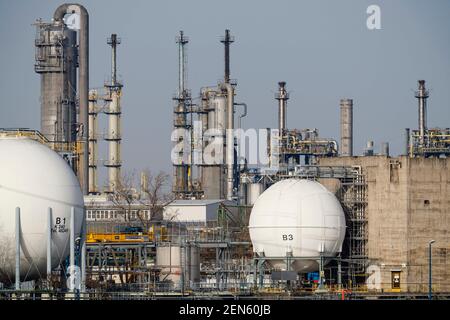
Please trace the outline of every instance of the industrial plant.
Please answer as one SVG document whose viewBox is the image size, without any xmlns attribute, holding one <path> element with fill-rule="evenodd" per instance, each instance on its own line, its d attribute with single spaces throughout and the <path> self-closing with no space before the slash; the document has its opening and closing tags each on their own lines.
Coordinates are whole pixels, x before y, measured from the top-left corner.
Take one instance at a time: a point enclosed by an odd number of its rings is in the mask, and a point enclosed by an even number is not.
<svg viewBox="0 0 450 320">
<path fill-rule="evenodd" d="M 358 102 L 351 97 L 344 97 L 334 105 L 340 112 L 340 137 L 323 137 L 318 128 L 291 128 L 294 119 L 289 119 L 290 83 L 274 78 L 273 117 L 279 123 L 276 128 L 243 130 L 241 121 L 257 112 L 239 97 L 239 86 L 230 69 L 233 47 L 238 44 L 238 30 L 226 30 L 216 45 L 223 47 L 223 77 L 215 86 L 188 88 L 187 55 L 188 35 L 180 30 L 172 47 L 178 54 L 178 75 L 176 93 L 166 101 L 173 119 L 166 123 L 174 130 L 164 143 L 171 144 L 172 172 L 155 174 L 146 171 L 130 177 L 123 169 L 121 116 L 130 110 L 120 102 L 128 87 L 118 76 L 121 34 L 110 34 L 104 43 L 110 49 L 111 75 L 100 88 L 89 81 L 89 9 L 77 4 L 63 4 L 56 9 L 50 22 L 36 20 L 34 69 L 40 80 L 40 129 L 0 128 L 0 299 L 162 299 L 166 298 L 339 299 L 450 299 L 450 128 L 433 128 L 433 119 L 427 118 L 429 92 L 426 80 L 416 79 L 417 91 L 411 95 L 412 109 L 417 110 L 417 127 L 404 129 L 404 150 L 400 156 L 391 156 L 388 141 L 382 142 L 379 154 L 375 152 L 374 141 L 368 141 L 363 155 L 354 153 L 354 114 L 358 113 Z M 100 117 L 107 123 L 106 133 L 97 128 Z M 101 166 L 107 172 L 105 184 L 98 176 Z M 72 25 L 69 18 L 75 15 L 80 23 Z M 105 145 L 106 155 L 101 154 L 99 145 Z"/>
</svg>

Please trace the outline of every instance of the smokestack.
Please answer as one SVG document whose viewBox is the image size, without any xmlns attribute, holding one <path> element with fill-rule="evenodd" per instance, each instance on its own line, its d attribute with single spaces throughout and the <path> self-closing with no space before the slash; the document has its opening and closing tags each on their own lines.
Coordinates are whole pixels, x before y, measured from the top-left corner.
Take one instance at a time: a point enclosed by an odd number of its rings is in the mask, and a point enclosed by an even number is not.
<svg viewBox="0 0 450 320">
<path fill-rule="evenodd" d="M 278 127 L 280 136 L 283 135 L 284 131 L 286 130 L 287 124 L 287 100 L 289 99 L 289 95 L 285 88 L 286 82 L 279 82 L 278 85 L 279 85 L 279 89 L 277 93 L 275 95 L 275 99 L 278 100 L 278 123 L 279 123 Z"/>
<path fill-rule="evenodd" d="M 425 132 L 427 128 L 427 99 L 429 96 L 428 92 L 425 87 L 425 80 L 418 80 L 418 91 L 416 91 L 415 96 L 418 100 L 418 117 L 419 141 L 422 146 L 424 144 L 424 140 Z"/>
<path fill-rule="evenodd" d="M 226 28 L 225 32 L 225 36 L 222 38 L 221 42 L 222 44 L 223 42 L 225 51 L 224 56 L 225 63 L 224 80 L 225 84 L 230 82 L 230 44 L 234 42 L 234 38 L 230 34 L 230 30 Z"/>
<path fill-rule="evenodd" d="M 341 139 L 340 156 L 353 156 L 353 99 L 341 99 L 340 102 L 341 121 L 340 126 Z"/>
<path fill-rule="evenodd" d="M 79 14 L 80 18 L 79 43 L 79 74 L 78 78 L 79 98 L 79 119 L 80 129 L 78 139 L 81 143 L 81 155 L 78 164 L 78 168 L 77 172 L 83 194 L 88 194 L 88 165 L 89 161 L 88 140 L 88 134 L 89 130 L 88 117 L 89 87 L 89 16 L 86 8 L 78 4 L 63 4 L 56 9 L 54 13 L 53 19 L 62 23 L 65 15 L 75 13 Z"/>
</svg>

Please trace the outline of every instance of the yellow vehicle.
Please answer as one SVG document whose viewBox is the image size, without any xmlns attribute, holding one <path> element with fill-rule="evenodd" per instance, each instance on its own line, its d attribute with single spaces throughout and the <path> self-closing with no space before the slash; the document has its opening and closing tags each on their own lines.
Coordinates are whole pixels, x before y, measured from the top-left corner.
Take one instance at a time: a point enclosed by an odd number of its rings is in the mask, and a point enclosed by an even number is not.
<svg viewBox="0 0 450 320">
<path fill-rule="evenodd" d="M 148 232 L 144 233 L 141 227 L 128 227 L 118 228 L 117 232 L 107 233 L 98 233 L 92 232 L 87 234 L 87 243 L 119 242 L 153 242 L 156 240 L 167 241 L 167 228 L 164 226 L 157 226 L 153 225 L 149 228 Z"/>
</svg>

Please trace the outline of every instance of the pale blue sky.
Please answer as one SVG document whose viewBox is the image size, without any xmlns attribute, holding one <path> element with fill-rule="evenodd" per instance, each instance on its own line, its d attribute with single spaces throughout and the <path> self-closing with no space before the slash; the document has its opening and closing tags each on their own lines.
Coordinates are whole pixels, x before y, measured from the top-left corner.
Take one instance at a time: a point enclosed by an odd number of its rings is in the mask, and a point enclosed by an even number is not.
<svg viewBox="0 0 450 320">
<path fill-rule="evenodd" d="M 428 126 L 450 127 L 450 1 L 441 0 L 425 1 L 400 0 L 390 1 L 361 0 L 327 1 L 210 1 L 144 1 L 93 0 L 81 2 L 90 12 L 90 61 L 91 87 L 100 87 L 110 71 L 110 51 L 105 39 L 112 33 L 117 33 L 122 40 L 118 53 L 119 70 L 125 85 L 123 93 L 123 157 L 125 169 L 146 169 L 171 171 L 170 158 L 173 102 L 171 98 L 177 87 L 177 50 L 175 38 L 179 30 L 184 30 L 190 41 L 188 48 L 188 82 L 194 96 L 202 86 L 215 84 L 223 75 L 223 45 L 218 41 L 228 27 L 236 39 L 231 49 L 231 77 L 238 80 L 237 100 L 249 104 L 249 116 L 243 120 L 244 127 L 264 128 L 277 126 L 276 102 L 273 97 L 278 81 L 286 81 L 291 97 L 288 106 L 288 128 L 318 128 L 322 136 L 339 139 L 339 98 L 354 98 L 354 117 L 355 153 L 361 154 L 368 138 L 374 140 L 377 150 L 382 141 L 390 141 L 393 155 L 403 151 L 403 132 L 405 127 L 417 128 L 417 105 L 413 95 L 418 79 L 425 79 L 431 92 L 428 111 Z M 0 36 L 2 43 L 0 51 L 0 92 L 1 96 L 0 127 L 26 127 L 39 129 L 39 76 L 34 73 L 34 20 L 40 17 L 48 21 L 61 1 L 39 0 L 0 0 Z M 381 30 L 370 31 L 366 27 L 366 9 L 371 3 L 381 6 Z"/>
</svg>

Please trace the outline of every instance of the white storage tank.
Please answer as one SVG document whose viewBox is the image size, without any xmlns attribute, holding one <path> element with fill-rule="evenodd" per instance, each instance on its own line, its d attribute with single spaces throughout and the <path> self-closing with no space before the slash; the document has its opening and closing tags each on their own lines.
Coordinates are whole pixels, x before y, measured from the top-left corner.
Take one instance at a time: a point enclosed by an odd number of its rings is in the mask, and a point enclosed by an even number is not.
<svg viewBox="0 0 450 320">
<path fill-rule="evenodd" d="M 249 229 L 254 252 L 268 258 L 268 262 L 276 269 L 287 270 L 286 261 L 282 259 L 288 255 L 302 259 L 294 260 L 289 268 L 298 272 L 313 272 L 319 269 L 318 261 L 321 255 L 325 257 L 332 257 L 341 251 L 346 229 L 344 212 L 337 198 L 322 185 L 314 181 L 295 179 L 287 179 L 276 183 L 262 193 L 255 203 L 250 216 Z"/>
<path fill-rule="evenodd" d="M 84 213 L 84 205 L 83 198 L 79 183 L 71 168 L 59 155 L 46 146 L 38 142 L 27 138 L 5 137 L 0 137 L 0 282 L 7 283 L 14 282 L 15 276 L 15 208 L 19 206 L 21 210 L 20 225 L 21 231 L 20 272 L 22 281 L 33 280 L 46 275 L 47 251 L 48 207 L 53 209 L 52 229 L 52 268 L 56 267 L 66 259 L 69 253 L 69 235 L 71 208 L 75 207 L 75 238 L 79 237 Z"/>
</svg>

